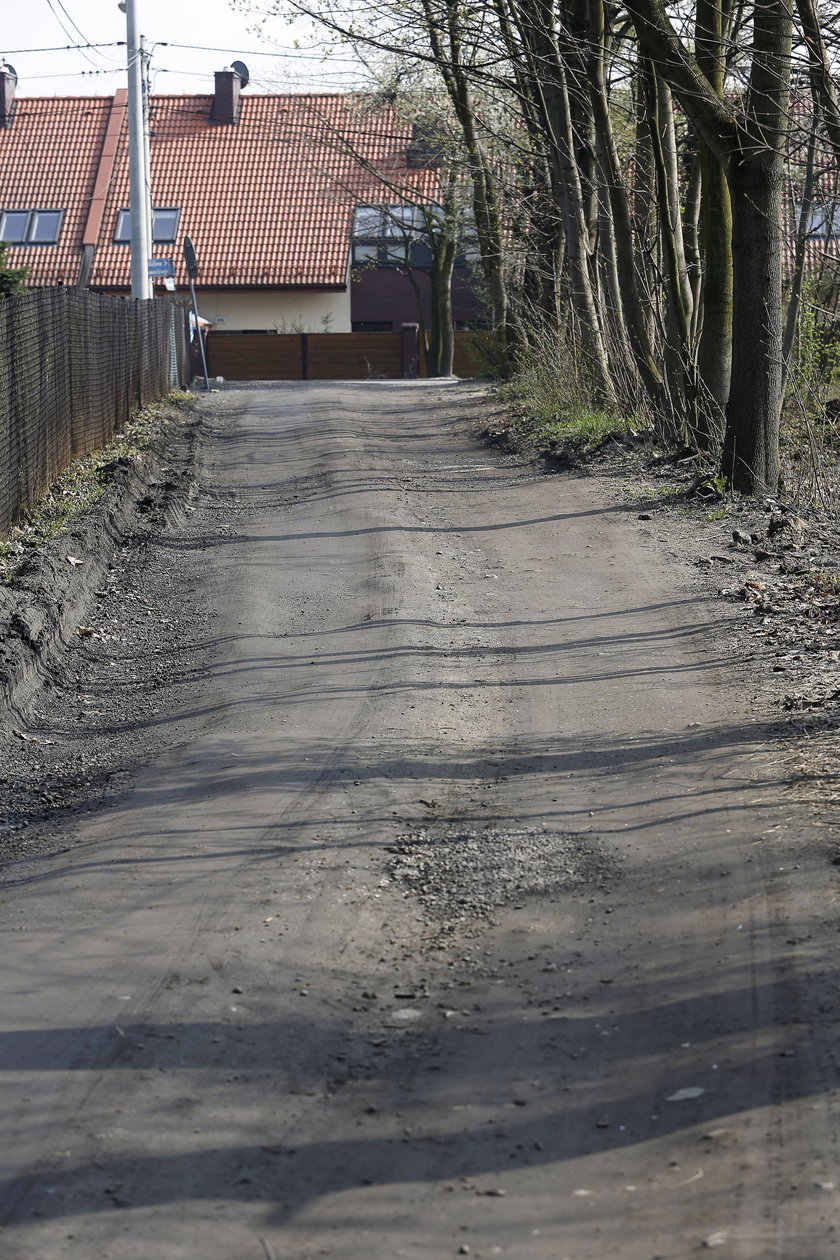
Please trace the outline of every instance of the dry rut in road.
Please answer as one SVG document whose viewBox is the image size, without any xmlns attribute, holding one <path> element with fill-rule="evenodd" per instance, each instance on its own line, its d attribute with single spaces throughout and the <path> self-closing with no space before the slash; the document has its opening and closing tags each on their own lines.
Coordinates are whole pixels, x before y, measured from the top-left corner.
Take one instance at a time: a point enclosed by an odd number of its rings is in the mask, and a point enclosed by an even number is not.
<svg viewBox="0 0 840 1260">
<path fill-rule="evenodd" d="M 209 400 L 193 514 L 160 534 L 145 570 L 191 608 L 191 668 L 161 690 L 161 704 L 121 719 L 116 698 L 108 738 L 126 754 L 157 744 L 108 802 L 77 811 L 61 854 L 22 853 L 4 869 L 0 1140 L 5 1178 L 0 1210 L 2 1260 L 188 1260 L 509 1256 L 519 1260 L 669 1260 L 714 1247 L 722 1257 L 827 1260 L 837 1254 L 835 987 L 829 951 L 830 866 L 792 804 L 715 621 L 717 613 L 592 480 L 548 477 L 482 450 L 469 429 L 485 403 L 475 386 L 414 382 L 231 388 Z M 52 712 L 43 696 L 32 729 L 48 734 Z"/>
</svg>

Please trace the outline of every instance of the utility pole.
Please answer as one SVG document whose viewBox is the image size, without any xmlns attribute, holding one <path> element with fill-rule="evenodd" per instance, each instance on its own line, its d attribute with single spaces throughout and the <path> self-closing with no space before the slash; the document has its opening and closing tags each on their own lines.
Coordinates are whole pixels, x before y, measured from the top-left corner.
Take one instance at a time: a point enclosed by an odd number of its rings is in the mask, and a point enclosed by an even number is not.
<svg viewBox="0 0 840 1260">
<path fill-rule="evenodd" d="M 139 38 L 136 0 L 123 0 L 119 7 L 125 9 L 127 24 L 128 115 L 131 237 L 130 241 L 131 263 L 131 295 L 134 299 L 145 300 L 151 297 L 151 285 L 148 273 L 150 228 L 147 222 L 148 181 L 144 127 L 143 74 L 143 52 Z"/>
<path fill-rule="evenodd" d="M 153 252 L 153 217 L 151 191 L 150 130 L 150 86 L 148 68 L 148 59 L 143 34 L 139 38 L 139 48 L 141 64 L 142 86 L 142 119 L 144 170 L 144 201 L 143 220 L 146 244 L 146 258 L 151 259 Z M 149 282 L 149 297 L 154 297 L 154 284 L 150 277 Z"/>
</svg>

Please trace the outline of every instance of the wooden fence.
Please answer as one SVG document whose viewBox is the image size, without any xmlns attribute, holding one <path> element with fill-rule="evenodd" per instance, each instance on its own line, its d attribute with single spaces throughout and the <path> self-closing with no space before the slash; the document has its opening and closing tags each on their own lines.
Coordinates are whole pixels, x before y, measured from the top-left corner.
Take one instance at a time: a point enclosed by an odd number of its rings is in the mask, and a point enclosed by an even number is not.
<svg viewBox="0 0 840 1260">
<path fill-rule="evenodd" d="M 210 375 L 232 380 L 344 380 L 397 379 L 418 375 L 416 339 L 410 344 L 406 332 L 301 334 L 233 333 L 210 331 L 207 340 L 208 368 Z M 454 375 L 472 377 L 485 369 L 480 351 L 481 333 L 457 332 Z M 419 375 L 425 375 L 425 366 L 420 355 Z"/>
</svg>

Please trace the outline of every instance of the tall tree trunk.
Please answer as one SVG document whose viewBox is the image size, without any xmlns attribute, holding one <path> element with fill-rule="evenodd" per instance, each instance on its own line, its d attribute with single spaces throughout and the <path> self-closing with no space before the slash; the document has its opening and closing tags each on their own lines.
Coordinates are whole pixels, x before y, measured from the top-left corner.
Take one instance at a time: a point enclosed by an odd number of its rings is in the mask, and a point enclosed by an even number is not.
<svg viewBox="0 0 840 1260">
<path fill-rule="evenodd" d="M 700 217 L 700 249 L 703 262 L 702 296 L 703 308 L 697 359 L 701 394 L 696 439 L 701 449 L 711 449 L 722 437 L 731 378 L 733 298 L 732 219 L 729 191 L 725 168 L 701 135 L 697 137 L 702 186 Z M 721 0 L 697 0 L 695 33 L 697 64 L 719 98 L 723 99 L 725 71 L 725 25 L 727 20 Z"/>
<path fill-rule="evenodd" d="M 815 164 L 817 133 L 820 115 L 816 102 L 807 144 L 805 172 L 802 190 L 802 200 L 797 221 L 794 264 L 789 291 L 782 351 L 784 376 L 786 381 L 789 370 L 792 351 L 798 325 L 805 269 L 807 236 L 811 218 L 815 185 Z"/>
<path fill-rule="evenodd" d="M 823 39 L 819 16 L 814 0 L 796 0 L 803 35 L 808 49 L 812 83 L 815 99 L 819 101 L 823 113 L 826 133 L 833 150 L 836 161 L 840 161 L 840 95 L 833 79 L 830 59 Z"/>
<path fill-rule="evenodd" d="M 544 151 L 551 191 L 561 216 L 555 227 L 561 227 L 565 261 L 580 343 L 596 394 L 603 403 L 615 401 L 590 260 L 595 245 L 597 229 L 597 198 L 593 201 L 594 178 L 582 179 L 582 172 L 595 169 L 591 122 L 586 122 L 586 110 L 576 107 L 583 124 L 576 127 L 572 98 L 581 95 L 569 81 L 566 58 L 561 54 L 553 6 L 543 0 L 534 0 L 503 9 L 503 0 L 497 0 L 497 11 L 502 11 L 512 59 L 524 54 L 527 70 L 522 86 L 529 102 L 525 113 L 531 129 L 531 141 L 536 151 Z M 582 74 L 580 59 L 569 62 Z M 515 29 L 516 43 L 510 38 Z"/>
<path fill-rule="evenodd" d="M 454 349 L 454 331 L 452 301 L 452 281 L 459 240 L 458 177 L 451 167 L 441 178 L 442 203 L 440 210 L 425 208 L 423 212 L 426 239 L 431 244 L 432 260 L 429 272 L 430 294 L 430 335 L 428 340 L 426 360 L 427 374 L 431 376 L 452 376 Z"/>
<path fill-rule="evenodd" d="M 591 96 L 603 179 L 607 187 L 615 235 L 616 263 L 620 284 L 624 319 L 630 336 L 636 368 L 643 383 L 653 413 L 668 434 L 674 434 L 674 417 L 670 401 L 646 320 L 636 267 L 629 194 L 616 147 L 607 95 L 604 61 L 605 25 L 603 0 L 590 0 L 590 18 L 588 83 Z"/>
<path fill-rule="evenodd" d="M 566 78 L 562 62 L 558 60 L 552 68 L 550 86 L 551 101 L 547 108 L 554 136 L 559 193 L 564 212 L 566 253 L 572 299 L 577 315 L 585 360 L 600 401 L 611 402 L 614 397 L 608 359 L 590 269 L 589 253 L 590 233 L 586 218 L 586 202 L 573 147 L 574 133 Z"/>
<path fill-rule="evenodd" d="M 780 472 L 779 429 L 783 393 L 782 228 L 792 23 L 786 0 L 765 0 L 754 9 L 753 55 L 747 109 L 745 146 L 732 159 L 729 175 L 733 215 L 733 360 L 722 468 L 734 487 L 747 493 L 777 493 Z"/>
<path fill-rule="evenodd" d="M 643 390 L 635 365 L 632 347 L 624 316 L 616 252 L 615 232 L 609 198 L 603 186 L 600 191 L 601 208 L 598 256 L 604 321 L 609 334 L 606 338 L 611 375 L 616 393 L 625 405 L 635 409 L 641 405 Z"/>
<path fill-rule="evenodd" d="M 522 346 L 522 334 L 510 309 L 504 269 L 504 240 L 498 193 L 495 180 L 480 140 L 468 74 L 463 59 L 462 13 L 456 0 L 447 0 L 442 11 L 435 10 L 430 0 L 421 0 L 430 43 L 459 124 L 465 145 L 473 194 L 473 213 L 483 273 L 491 308 L 491 318 L 500 358 L 499 368 L 504 374 L 510 370 Z"/>
<path fill-rule="evenodd" d="M 641 315 L 650 341 L 655 337 L 656 317 L 654 296 L 658 283 L 652 248 L 657 229 L 653 148 L 653 124 L 648 107 L 649 102 L 648 83 L 651 72 L 649 59 L 639 56 L 637 63 L 632 86 L 634 131 L 633 164 L 632 233 L 635 255 L 635 270 L 639 280 L 639 297 L 642 304 Z"/>
<path fill-rule="evenodd" d="M 452 376 L 454 351 L 454 329 L 452 311 L 452 278 L 455 256 L 454 243 L 448 242 L 436 251 L 430 277 L 431 333 L 427 362 L 427 374 L 431 377 Z"/>
<path fill-rule="evenodd" d="M 754 0 L 751 11 L 753 30 L 749 87 L 744 115 L 720 97 L 670 23 L 662 0 L 628 0 L 628 8 L 646 53 L 671 85 L 683 108 L 718 161 L 727 167 L 732 214 L 733 278 L 733 346 L 731 378 L 721 470 L 736 488 L 748 493 L 776 492 L 779 475 L 779 425 L 782 397 L 782 227 L 784 155 L 789 90 L 792 20 L 785 0 Z"/>
<path fill-rule="evenodd" d="M 685 441 L 693 428 L 696 398 L 691 337 L 693 295 L 689 280 L 683 239 L 677 153 L 671 91 L 660 75 L 654 73 L 650 78 L 650 115 L 658 121 L 653 136 L 653 149 L 658 191 L 659 229 L 665 279 L 664 294 L 665 360 L 669 392 L 676 405 L 675 410 L 684 420 L 684 429 L 680 435 Z"/>
<path fill-rule="evenodd" d="M 702 264 L 700 250 L 699 227 L 702 187 L 702 180 L 699 159 L 695 146 L 684 198 L 683 215 L 683 226 L 686 262 L 692 295 L 691 339 L 694 344 L 698 343 L 701 324 L 702 308 L 701 292 L 702 288 Z"/>
<path fill-rule="evenodd" d="M 548 176 L 544 177 L 528 198 L 528 233 L 532 248 L 523 279 L 523 295 L 526 311 L 532 312 L 542 327 L 559 328 L 559 310 L 561 278 L 565 255 L 565 235 L 560 208 L 545 186 Z M 527 315 L 525 321 L 525 335 L 529 335 Z"/>
</svg>

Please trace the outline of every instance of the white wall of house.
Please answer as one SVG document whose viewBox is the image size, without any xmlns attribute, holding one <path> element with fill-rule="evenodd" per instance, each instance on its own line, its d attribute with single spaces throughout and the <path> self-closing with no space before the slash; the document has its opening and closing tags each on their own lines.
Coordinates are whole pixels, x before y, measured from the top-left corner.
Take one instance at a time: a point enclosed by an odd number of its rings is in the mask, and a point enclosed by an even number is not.
<svg viewBox="0 0 840 1260">
<path fill-rule="evenodd" d="M 264 330 L 282 332 L 351 332 L 350 287 L 342 291 L 287 291 L 281 290 L 257 291 L 197 290 L 199 314 L 211 322 L 215 331 Z"/>
</svg>

